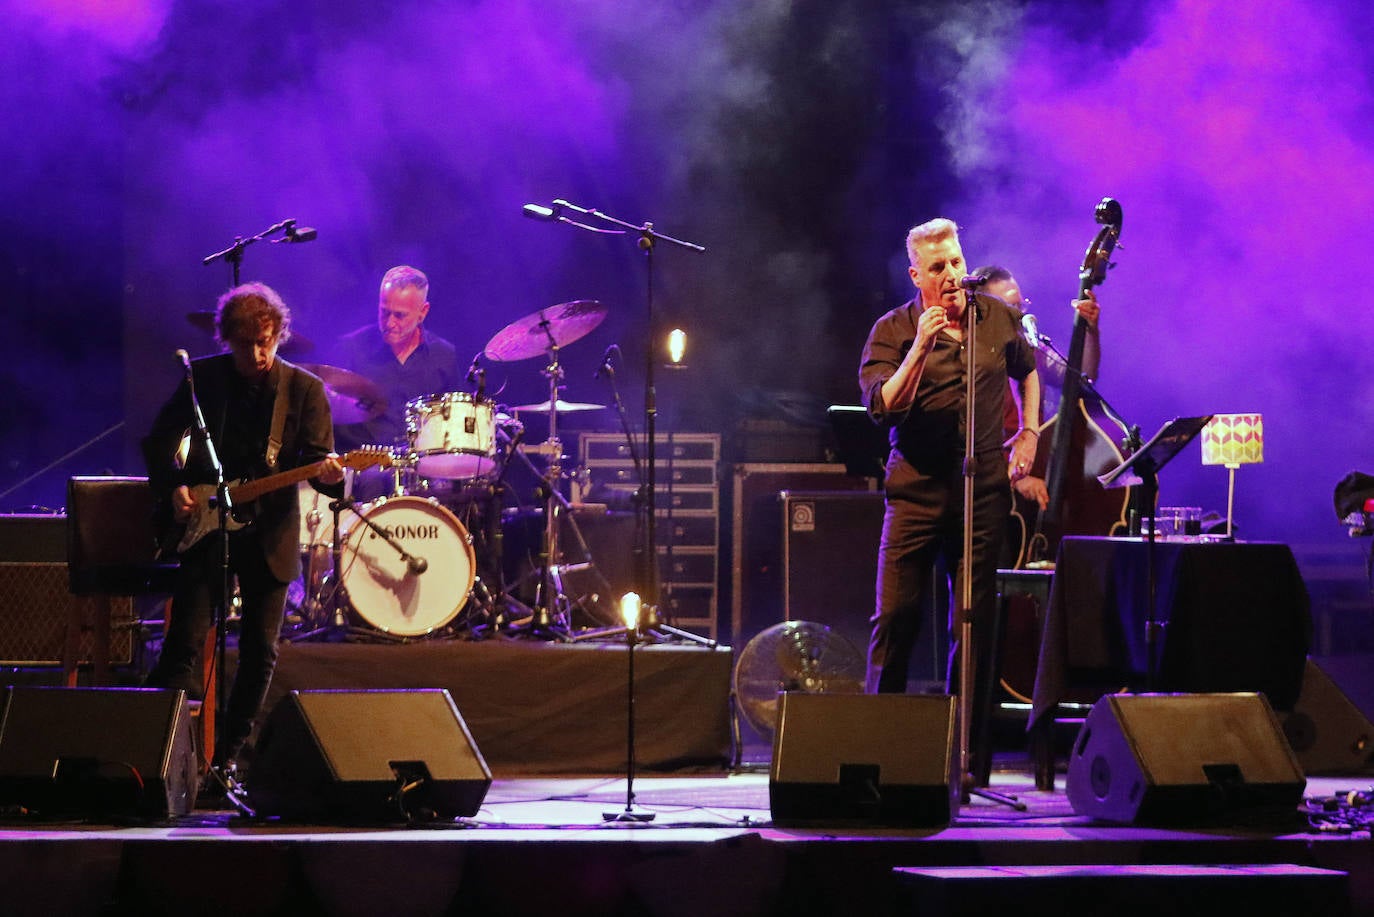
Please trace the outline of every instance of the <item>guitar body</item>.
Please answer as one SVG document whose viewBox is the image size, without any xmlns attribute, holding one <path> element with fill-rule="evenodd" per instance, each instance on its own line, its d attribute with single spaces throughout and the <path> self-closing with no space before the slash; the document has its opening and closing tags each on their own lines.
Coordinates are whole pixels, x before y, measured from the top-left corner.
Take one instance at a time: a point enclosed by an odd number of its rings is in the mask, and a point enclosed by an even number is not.
<svg viewBox="0 0 1374 917">
<path fill-rule="evenodd" d="M 195 505 L 190 516 L 184 523 L 171 522 L 170 506 L 159 506 L 160 529 L 165 533 L 159 541 L 158 557 L 183 553 L 211 533 L 219 530 L 219 512 L 214 503 L 217 491 L 216 484 L 202 484 L 189 487 Z M 324 465 L 322 461 L 257 479 L 244 481 L 229 487 L 230 502 L 233 508 L 225 525 L 230 533 L 252 525 L 254 515 L 254 502 L 264 494 L 295 485 L 319 474 Z M 383 447 L 367 446 L 347 453 L 338 460 L 343 467 L 359 471 L 373 467 L 389 468 L 394 460 L 390 450 Z"/>
</svg>

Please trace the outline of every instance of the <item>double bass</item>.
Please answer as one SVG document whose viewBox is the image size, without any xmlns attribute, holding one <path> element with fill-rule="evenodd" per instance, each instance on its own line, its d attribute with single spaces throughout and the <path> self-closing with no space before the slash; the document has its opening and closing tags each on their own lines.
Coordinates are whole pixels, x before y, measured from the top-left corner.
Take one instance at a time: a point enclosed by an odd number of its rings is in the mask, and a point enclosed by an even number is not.
<svg viewBox="0 0 1374 917">
<path fill-rule="evenodd" d="M 1014 523 L 1020 525 L 1023 536 L 1015 567 L 1051 567 L 1063 535 L 1118 535 L 1126 533 L 1131 495 L 1127 489 L 1106 490 L 1096 478 L 1125 460 L 1119 442 L 1128 433 L 1126 426 L 1111 413 L 1081 371 L 1088 320 L 1077 314 L 1067 355 L 1064 359 L 1061 393 L 1055 414 L 1041 425 L 1036 461 L 1031 473 L 1046 479 L 1049 505 L 1043 510 L 1015 493 Z M 1103 283 L 1121 232 L 1123 215 L 1120 203 L 1107 196 L 1095 207 L 1095 220 L 1101 226 L 1085 254 L 1079 273 L 1079 299 L 1086 299 L 1091 290 Z"/>
<path fill-rule="evenodd" d="M 1052 569 L 1060 539 L 1065 535 L 1126 535 L 1133 488 L 1106 490 L 1096 478 L 1125 460 L 1116 438 L 1133 435 L 1084 379 L 1081 369 L 1088 321 L 1077 314 L 1068 354 L 1064 359 L 1061 395 L 1055 414 L 1042 423 L 1036 459 L 1030 474 L 1046 479 L 1049 497 L 1043 512 L 1034 501 L 1024 498 L 1014 489 L 1010 537 L 1017 552 L 1013 566 L 1018 569 Z M 1000 674 L 1002 687 L 1014 697 L 1029 704 L 1037 669 L 1035 652 L 1040 642 L 1040 624 L 1035 601 L 1025 594 L 1009 597 L 1003 635 Z M 1080 270 L 1079 300 L 1104 281 L 1122 227 L 1122 210 L 1119 202 L 1106 197 L 1096 206 L 1095 217 L 1101 227 L 1086 252 Z M 1045 355 L 1056 366 L 1057 356 L 1046 344 Z"/>
</svg>

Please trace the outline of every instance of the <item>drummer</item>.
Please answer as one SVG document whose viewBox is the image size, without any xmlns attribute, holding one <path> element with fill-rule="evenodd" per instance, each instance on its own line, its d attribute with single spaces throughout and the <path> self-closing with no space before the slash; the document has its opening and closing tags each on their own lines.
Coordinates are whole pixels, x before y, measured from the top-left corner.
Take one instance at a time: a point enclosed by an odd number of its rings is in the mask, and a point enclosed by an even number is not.
<svg viewBox="0 0 1374 917">
<path fill-rule="evenodd" d="M 406 403 L 417 397 L 460 390 L 463 381 L 454 344 L 423 327 L 431 307 L 428 300 L 429 282 L 423 271 L 402 264 L 386 271 L 380 286 L 377 322 L 344 335 L 340 340 L 339 359 L 343 367 L 375 381 L 387 401 L 383 413 L 360 423 L 339 424 L 335 432 L 336 447 L 341 451 L 364 445 L 406 445 Z M 376 491 L 376 486 L 364 486 L 361 491 Z M 359 493 L 365 497 L 376 493 Z"/>
</svg>

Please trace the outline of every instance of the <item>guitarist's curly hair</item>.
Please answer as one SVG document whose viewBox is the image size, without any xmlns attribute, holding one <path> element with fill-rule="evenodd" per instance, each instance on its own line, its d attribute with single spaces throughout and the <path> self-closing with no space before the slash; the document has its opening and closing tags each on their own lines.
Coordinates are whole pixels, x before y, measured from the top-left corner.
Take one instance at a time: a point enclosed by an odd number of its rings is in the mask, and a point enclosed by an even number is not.
<svg viewBox="0 0 1374 917">
<path fill-rule="evenodd" d="M 271 329 L 276 334 L 278 345 L 290 340 L 290 311 L 276 291 L 261 282 L 249 282 L 230 289 L 218 300 L 216 312 L 216 339 L 223 345 L 234 339 L 255 339 L 266 329 Z"/>
</svg>

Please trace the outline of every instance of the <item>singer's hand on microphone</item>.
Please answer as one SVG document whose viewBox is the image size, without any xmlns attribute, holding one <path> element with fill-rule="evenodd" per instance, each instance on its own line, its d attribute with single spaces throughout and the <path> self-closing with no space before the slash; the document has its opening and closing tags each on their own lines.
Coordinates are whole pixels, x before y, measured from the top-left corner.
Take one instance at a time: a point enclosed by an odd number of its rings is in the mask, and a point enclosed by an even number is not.
<svg viewBox="0 0 1374 917">
<path fill-rule="evenodd" d="M 928 355 L 933 349 L 936 338 L 939 332 L 949 324 L 947 314 L 943 308 L 934 307 L 924 309 L 918 319 L 917 326 L 917 335 L 912 350 L 920 355 Z"/>
</svg>

